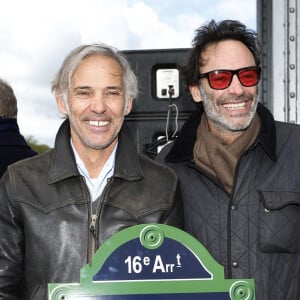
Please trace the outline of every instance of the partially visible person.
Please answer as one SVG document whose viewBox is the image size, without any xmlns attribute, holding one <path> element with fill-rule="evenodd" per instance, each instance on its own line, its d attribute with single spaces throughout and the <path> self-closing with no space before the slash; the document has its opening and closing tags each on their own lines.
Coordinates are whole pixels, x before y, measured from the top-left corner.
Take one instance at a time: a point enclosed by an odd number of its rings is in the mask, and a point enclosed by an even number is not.
<svg viewBox="0 0 300 300">
<path fill-rule="evenodd" d="M 19 160 L 36 155 L 38 152 L 33 151 L 24 138 L 21 134 L 19 128 L 17 121 L 17 115 L 18 111 L 17 106 L 17 100 L 13 90 L 11 86 L 4 80 L 0 78 L 0 179 L 4 173 L 7 170 L 7 166 Z"/>
<path fill-rule="evenodd" d="M 238 21 L 226 20 L 217 23 L 213 20 L 197 29 L 189 59 L 184 69 L 186 84 L 194 101 L 199 104 L 199 109 L 184 125 L 178 137 L 173 144 L 164 148 L 158 158 L 176 171 L 181 186 L 185 215 L 185 229 L 202 243 L 219 263 L 223 265 L 227 278 L 255 278 L 256 300 L 300 300 L 300 126 L 276 121 L 269 110 L 258 99 L 258 86 L 261 74 L 260 63 L 260 47 L 256 33 Z"/>
<path fill-rule="evenodd" d="M 182 228 L 183 223 L 181 199 L 177 183 L 177 176 L 172 170 L 138 153 L 124 120 L 124 116 L 130 113 L 134 99 L 137 93 L 137 80 L 126 59 L 120 52 L 109 46 L 100 44 L 80 46 L 72 51 L 65 59 L 52 85 L 59 111 L 67 117 L 57 132 L 54 149 L 27 160 L 10 166 L 0 182 L 0 299 L 47 300 L 47 283 L 80 282 L 80 269 L 90 261 L 92 256 L 101 244 L 115 233 L 130 226 L 146 223 L 162 223 Z"/>
</svg>

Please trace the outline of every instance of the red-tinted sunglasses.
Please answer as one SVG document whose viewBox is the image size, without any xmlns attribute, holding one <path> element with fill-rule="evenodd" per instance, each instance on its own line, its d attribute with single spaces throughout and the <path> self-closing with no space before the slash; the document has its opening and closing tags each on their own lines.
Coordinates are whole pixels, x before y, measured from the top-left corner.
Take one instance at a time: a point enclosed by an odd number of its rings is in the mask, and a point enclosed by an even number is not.
<svg viewBox="0 0 300 300">
<path fill-rule="evenodd" d="M 199 78 L 207 78 L 210 86 L 213 89 L 220 90 L 225 89 L 229 87 L 232 81 L 233 75 L 236 74 L 241 84 L 246 87 L 250 87 L 254 86 L 258 83 L 260 79 L 261 69 L 260 67 L 250 66 L 252 67 L 247 67 L 235 70 L 215 70 L 205 73 L 199 74 Z"/>
</svg>

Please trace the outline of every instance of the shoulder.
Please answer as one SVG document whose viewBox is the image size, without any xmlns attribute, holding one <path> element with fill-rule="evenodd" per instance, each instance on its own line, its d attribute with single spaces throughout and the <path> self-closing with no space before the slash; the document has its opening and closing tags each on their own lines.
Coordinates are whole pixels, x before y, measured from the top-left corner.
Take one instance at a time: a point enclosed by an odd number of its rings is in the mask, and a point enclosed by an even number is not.
<svg viewBox="0 0 300 300">
<path fill-rule="evenodd" d="M 173 182 L 177 182 L 177 176 L 175 172 L 161 162 L 159 161 L 155 161 L 149 158 L 142 154 L 139 154 L 140 165 L 145 178 L 149 176 L 153 177 L 154 178 L 159 181 L 163 180 L 162 179 L 162 177 L 164 181 Z"/>
<path fill-rule="evenodd" d="M 49 151 L 30 157 L 21 160 L 14 163 L 9 166 L 8 165 L 8 169 L 9 177 L 13 177 L 15 182 L 19 180 L 22 180 L 32 178 L 40 178 L 43 174 L 47 174 L 48 177 L 48 171 L 51 163 L 52 151 L 53 150 L 49 150 Z"/>
<path fill-rule="evenodd" d="M 300 145 L 300 126 L 295 124 L 288 123 L 276 121 L 275 123 L 276 129 L 276 150 L 278 159 L 288 160 L 287 159 L 287 157 L 290 161 L 292 159 L 298 161 Z"/>
<path fill-rule="evenodd" d="M 295 124 L 278 121 L 275 121 L 276 130 L 277 136 L 277 138 L 286 142 L 287 140 L 291 139 L 295 139 L 298 141 L 294 141 L 300 143 L 300 126 L 299 124 Z"/>
</svg>

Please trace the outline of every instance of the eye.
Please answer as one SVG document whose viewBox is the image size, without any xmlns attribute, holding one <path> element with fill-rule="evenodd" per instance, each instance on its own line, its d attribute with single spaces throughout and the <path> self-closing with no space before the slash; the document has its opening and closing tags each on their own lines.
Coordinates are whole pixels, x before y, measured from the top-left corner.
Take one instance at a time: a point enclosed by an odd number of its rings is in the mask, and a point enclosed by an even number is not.
<svg viewBox="0 0 300 300">
<path fill-rule="evenodd" d="M 227 76 L 221 75 L 223 74 L 217 74 L 219 75 L 215 75 L 213 78 L 213 81 L 226 81 L 227 80 Z"/>
<path fill-rule="evenodd" d="M 227 82 L 230 78 L 231 74 L 229 73 L 222 72 L 218 73 L 215 73 L 211 74 L 210 80 L 214 81 L 215 82 Z"/>
<path fill-rule="evenodd" d="M 113 90 L 107 90 L 105 93 L 106 96 L 114 97 L 118 97 L 122 95 L 121 91 L 119 90 L 111 89 Z"/>
<path fill-rule="evenodd" d="M 247 71 L 240 74 L 241 81 L 242 80 L 246 82 L 249 82 L 257 79 L 257 77 L 256 72 L 252 71 Z"/>
<path fill-rule="evenodd" d="M 80 90 L 76 90 L 74 93 L 74 96 L 81 99 L 86 99 L 92 97 L 93 94 L 92 91 L 88 90 L 84 90 L 78 89 Z"/>
<path fill-rule="evenodd" d="M 120 93 L 115 91 L 111 91 L 109 92 L 108 93 L 108 94 L 113 95 L 120 95 Z"/>
<path fill-rule="evenodd" d="M 83 91 L 79 91 L 75 94 L 77 95 L 84 96 L 90 94 L 87 92 Z"/>
</svg>

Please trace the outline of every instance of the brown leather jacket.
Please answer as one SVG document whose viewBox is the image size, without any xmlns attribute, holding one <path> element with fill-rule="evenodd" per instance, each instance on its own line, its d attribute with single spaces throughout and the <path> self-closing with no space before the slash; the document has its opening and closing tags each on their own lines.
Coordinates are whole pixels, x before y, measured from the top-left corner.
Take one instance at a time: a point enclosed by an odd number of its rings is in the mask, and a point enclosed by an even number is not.
<svg viewBox="0 0 300 300">
<path fill-rule="evenodd" d="M 83 178 L 78 172 L 70 142 L 69 122 L 65 120 L 57 135 L 54 149 L 31 159 L 14 164 L 8 169 L 1 181 L 0 188 L 0 299 L 8 300 L 13 299 L 47 299 L 47 282 L 79 282 L 79 270 L 88 263 L 89 245 L 93 244 L 90 233 L 91 217 L 91 202 L 88 189 Z M 182 206 L 175 173 L 166 167 L 138 154 L 130 138 L 127 127 L 123 126 L 119 138 L 114 175 L 108 183 L 99 200 L 96 210 L 97 219 L 95 231 L 97 244 L 100 245 L 113 234 L 129 226 L 146 223 L 163 223 L 182 228 Z"/>
</svg>

